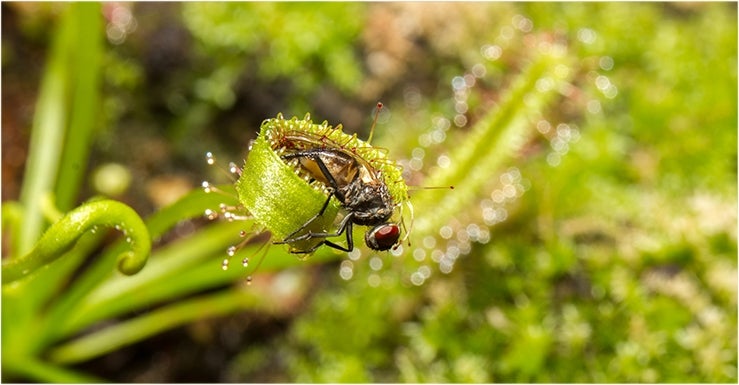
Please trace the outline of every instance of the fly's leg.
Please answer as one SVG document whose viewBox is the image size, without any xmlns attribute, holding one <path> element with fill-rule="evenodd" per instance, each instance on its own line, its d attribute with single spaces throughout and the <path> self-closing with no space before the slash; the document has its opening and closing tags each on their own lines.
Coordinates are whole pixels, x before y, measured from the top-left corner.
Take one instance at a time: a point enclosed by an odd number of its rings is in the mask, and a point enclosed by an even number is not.
<svg viewBox="0 0 739 385">
<path fill-rule="evenodd" d="M 307 254 L 311 253 L 323 245 L 347 252 L 352 251 L 354 247 L 353 242 L 352 222 L 351 221 L 353 217 L 352 213 L 347 214 L 342 220 L 336 233 L 320 232 L 310 232 L 298 236 L 294 236 L 306 228 L 311 223 L 325 212 L 332 195 L 335 196 L 343 205 L 345 202 L 345 196 L 339 191 L 339 187 L 333 175 L 320 157 L 321 150 L 307 150 L 281 156 L 285 160 L 306 157 L 316 162 L 317 165 L 328 182 L 330 189 L 332 190 L 320 211 L 300 227 L 289 235 L 282 241 L 274 243 L 279 244 L 292 243 L 317 238 L 324 238 L 321 242 L 306 250 L 292 250 L 291 253 L 302 253 Z M 326 239 L 325 238 L 335 237 L 341 236 L 346 231 L 347 248 Z"/>
<path fill-rule="evenodd" d="M 296 241 L 302 240 L 308 238 L 304 238 L 307 234 L 300 236 L 296 237 L 295 235 L 303 230 L 319 217 L 323 215 L 328 205 L 333 194 L 333 191 L 327 198 L 319 212 L 312 217 L 297 229 L 291 233 L 282 241 L 274 242 L 276 244 L 281 244 L 290 243 Z"/>
<path fill-rule="evenodd" d="M 310 232 L 296 237 L 290 238 L 289 237 L 280 242 L 274 242 L 278 244 L 289 243 L 318 238 L 324 238 L 321 242 L 306 250 L 291 250 L 291 253 L 302 254 L 306 254 L 311 253 L 324 244 L 330 247 L 343 251 L 348 252 L 352 251 L 354 247 L 353 242 L 353 225 L 351 221 L 352 217 L 351 212 L 340 222 L 338 231 L 334 233 L 320 232 Z M 346 231 L 347 248 L 326 239 L 325 238 L 338 237 L 342 235 Z"/>
<path fill-rule="evenodd" d="M 328 240 L 324 239 L 324 240 L 307 250 L 291 250 L 290 252 L 294 254 L 308 254 L 312 253 L 321 246 L 324 245 L 346 252 L 351 252 L 353 249 L 353 244 L 350 243 L 346 248 L 338 244 L 332 242 Z M 347 239 L 351 239 L 350 233 L 350 231 L 347 235 Z"/>
</svg>

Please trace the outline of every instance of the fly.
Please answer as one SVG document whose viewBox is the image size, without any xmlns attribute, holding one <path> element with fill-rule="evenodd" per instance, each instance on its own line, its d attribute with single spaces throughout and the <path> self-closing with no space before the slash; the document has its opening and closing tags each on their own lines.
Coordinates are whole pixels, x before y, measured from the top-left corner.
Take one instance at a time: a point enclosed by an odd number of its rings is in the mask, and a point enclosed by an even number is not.
<svg viewBox="0 0 739 385">
<path fill-rule="evenodd" d="M 275 243 L 282 244 L 314 239 L 322 240 L 306 250 L 293 250 L 292 253 L 311 253 L 323 244 L 347 252 L 354 250 L 352 225 L 371 226 L 365 235 L 365 242 L 371 249 L 381 251 L 389 250 L 398 243 L 400 236 L 400 226 L 390 221 L 395 209 L 396 205 L 381 172 L 376 168 L 355 149 L 350 149 L 332 141 L 324 136 L 303 132 L 285 132 L 276 145 L 282 150 L 281 158 L 286 162 L 296 162 L 300 172 L 314 180 L 322 183 L 328 189 L 328 196 L 320 211 L 283 240 Z M 324 213 L 332 197 L 336 198 L 347 213 L 341 220 L 335 232 L 301 232 Z M 333 242 L 327 238 L 339 237 L 346 232 L 346 247 Z"/>
</svg>

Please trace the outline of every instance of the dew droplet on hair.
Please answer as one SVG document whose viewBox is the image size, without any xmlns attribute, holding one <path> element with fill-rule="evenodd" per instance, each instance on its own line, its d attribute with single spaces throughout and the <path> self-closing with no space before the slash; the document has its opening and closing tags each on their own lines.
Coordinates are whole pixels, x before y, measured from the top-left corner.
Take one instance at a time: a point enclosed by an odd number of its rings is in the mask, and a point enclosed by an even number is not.
<svg viewBox="0 0 739 385">
<path fill-rule="evenodd" d="M 222 269 L 225 270 L 223 271 L 228 270 L 229 264 L 229 259 L 224 259 L 222 262 Z"/>
<path fill-rule="evenodd" d="M 235 246 L 230 246 L 227 250 L 227 255 L 231 257 L 234 256 L 237 250 L 237 247 Z"/>
<path fill-rule="evenodd" d="M 248 267 L 249 263 L 249 258 L 244 258 L 242 261 L 243 268 L 244 267 Z"/>
<path fill-rule="evenodd" d="M 234 162 L 230 162 L 229 165 L 229 172 L 236 175 L 240 177 L 242 172 L 241 168 L 238 167 Z"/>
</svg>

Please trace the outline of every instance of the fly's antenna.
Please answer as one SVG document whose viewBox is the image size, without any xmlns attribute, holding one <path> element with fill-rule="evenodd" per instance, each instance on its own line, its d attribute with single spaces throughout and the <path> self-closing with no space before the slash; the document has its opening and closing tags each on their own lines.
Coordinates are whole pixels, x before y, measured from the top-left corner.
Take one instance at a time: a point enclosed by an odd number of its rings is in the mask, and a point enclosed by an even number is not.
<svg viewBox="0 0 739 385">
<path fill-rule="evenodd" d="M 373 121 L 368 138 L 366 141 L 369 145 L 371 143 L 373 136 L 375 127 L 378 120 L 379 115 L 380 111 L 383 107 L 383 104 L 380 102 L 378 102 L 376 108 L 374 117 Z"/>
<path fill-rule="evenodd" d="M 413 191 L 420 190 L 428 190 L 447 189 L 451 190 L 455 189 L 455 185 L 445 186 L 414 186 L 410 185 L 412 186 L 408 186 L 408 189 Z"/>
</svg>

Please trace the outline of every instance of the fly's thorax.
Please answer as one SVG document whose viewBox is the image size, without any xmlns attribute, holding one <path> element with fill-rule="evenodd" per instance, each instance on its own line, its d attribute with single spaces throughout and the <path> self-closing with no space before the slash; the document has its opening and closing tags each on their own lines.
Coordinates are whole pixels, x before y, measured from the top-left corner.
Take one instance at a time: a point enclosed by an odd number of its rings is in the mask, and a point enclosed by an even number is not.
<svg viewBox="0 0 739 385">
<path fill-rule="evenodd" d="M 345 198 L 344 206 L 347 210 L 353 213 L 354 217 L 353 222 L 359 225 L 370 226 L 378 225 L 387 222 L 392 216 L 395 210 L 395 205 L 386 185 L 383 183 L 363 183 L 361 179 L 357 178 L 351 183 L 339 189 Z"/>
</svg>

